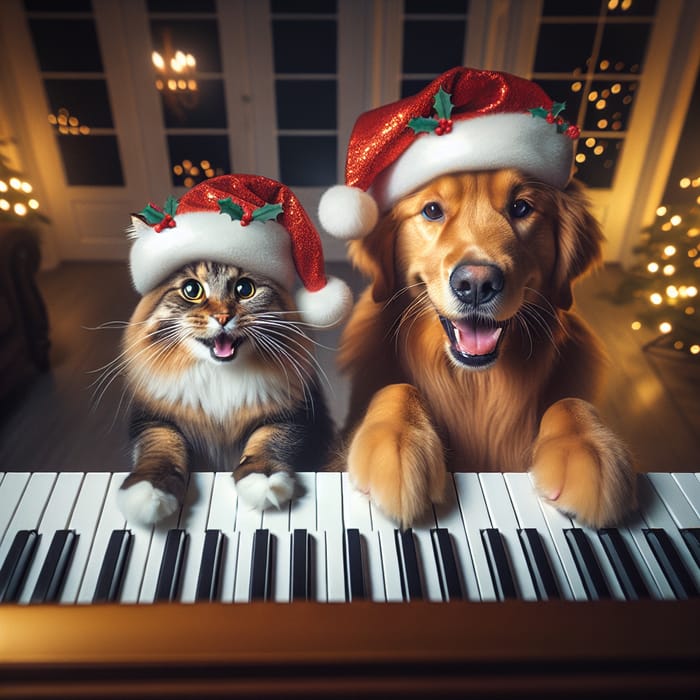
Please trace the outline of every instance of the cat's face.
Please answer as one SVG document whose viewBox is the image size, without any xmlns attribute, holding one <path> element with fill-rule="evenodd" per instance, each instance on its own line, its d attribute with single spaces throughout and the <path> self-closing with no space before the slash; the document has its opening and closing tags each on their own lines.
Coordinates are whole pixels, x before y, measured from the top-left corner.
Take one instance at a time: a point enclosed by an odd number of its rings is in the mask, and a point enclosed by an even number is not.
<svg viewBox="0 0 700 700">
<path fill-rule="evenodd" d="M 151 360 L 166 364 L 173 363 L 186 366 L 193 362 L 224 363 L 236 362 L 242 356 L 274 359 L 281 347 L 289 344 L 293 326 L 298 317 L 290 294 L 268 278 L 229 265 L 201 262 L 183 267 L 157 288 L 144 296 L 134 312 L 127 335 L 126 344 L 136 342 Z"/>
</svg>

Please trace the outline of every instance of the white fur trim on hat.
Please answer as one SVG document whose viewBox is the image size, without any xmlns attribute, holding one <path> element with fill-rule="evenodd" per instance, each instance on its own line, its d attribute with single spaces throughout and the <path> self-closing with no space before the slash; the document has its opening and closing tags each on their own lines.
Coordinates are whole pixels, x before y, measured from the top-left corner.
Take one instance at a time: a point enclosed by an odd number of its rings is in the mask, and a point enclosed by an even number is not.
<svg viewBox="0 0 700 700">
<path fill-rule="evenodd" d="M 233 221 L 228 215 L 212 212 L 191 212 L 175 217 L 175 226 L 158 232 L 137 218 L 133 220 L 131 235 L 134 240 L 130 255 L 130 268 L 134 287 L 142 295 L 151 290 L 179 268 L 191 262 L 203 260 L 235 265 L 269 277 L 289 290 L 293 289 L 296 273 L 292 258 L 290 236 L 284 227 L 272 220 L 261 222 L 254 221 L 243 227 L 240 221 Z"/>
<path fill-rule="evenodd" d="M 381 212 L 385 212 L 401 198 L 441 175 L 455 172 L 515 168 L 557 188 L 564 188 L 570 179 L 573 157 L 571 139 L 564 134 L 557 133 L 553 125 L 526 113 L 499 113 L 455 121 L 451 132 L 443 135 L 421 134 L 392 164 L 376 177 L 369 191 L 376 201 Z"/>
<path fill-rule="evenodd" d="M 296 303 L 304 321 L 320 328 L 330 328 L 342 322 L 353 306 L 353 299 L 352 292 L 344 281 L 335 277 L 327 277 L 326 286 L 316 291 L 312 292 L 304 288 L 299 289 L 296 295 Z"/>
<path fill-rule="evenodd" d="M 336 185 L 327 190 L 321 197 L 318 213 L 321 225 L 329 234 L 337 238 L 345 240 L 362 237 L 371 231 L 377 223 L 378 217 L 377 204 L 373 198 L 360 188 L 341 185 Z"/>
</svg>

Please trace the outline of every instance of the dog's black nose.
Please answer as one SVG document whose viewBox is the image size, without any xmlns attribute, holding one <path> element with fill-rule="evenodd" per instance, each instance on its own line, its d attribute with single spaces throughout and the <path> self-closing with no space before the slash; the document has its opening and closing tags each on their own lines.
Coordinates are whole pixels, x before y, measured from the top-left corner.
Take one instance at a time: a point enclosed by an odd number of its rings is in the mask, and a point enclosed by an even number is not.
<svg viewBox="0 0 700 700">
<path fill-rule="evenodd" d="M 454 269 L 450 276 L 449 283 L 454 294 L 460 301 L 475 308 L 491 300 L 502 291 L 505 283 L 503 272 L 497 266 L 490 264 L 467 264 L 460 265 Z"/>
</svg>

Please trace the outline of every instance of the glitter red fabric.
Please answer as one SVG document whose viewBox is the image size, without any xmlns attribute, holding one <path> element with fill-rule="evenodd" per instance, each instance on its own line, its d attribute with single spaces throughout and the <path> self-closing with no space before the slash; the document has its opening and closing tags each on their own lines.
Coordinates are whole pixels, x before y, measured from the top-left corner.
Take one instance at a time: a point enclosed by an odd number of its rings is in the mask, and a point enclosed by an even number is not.
<svg viewBox="0 0 700 700">
<path fill-rule="evenodd" d="M 209 179 L 197 185 L 187 192 L 179 201 L 176 212 L 176 216 L 189 213 L 207 211 L 220 212 L 218 201 L 230 197 L 233 202 L 241 206 L 246 214 L 251 215 L 257 209 L 267 204 L 282 204 L 283 212 L 275 219 L 290 234 L 292 255 L 296 270 L 305 288 L 312 292 L 322 289 L 326 284 L 322 246 L 319 235 L 303 207 L 294 194 L 288 187 L 274 180 L 258 175 L 236 175 L 221 176 Z"/>
<path fill-rule="evenodd" d="M 500 112 L 527 112 L 530 108 L 543 107 L 548 110 L 552 108 L 552 101 L 542 89 L 531 81 L 506 73 L 458 67 L 444 73 L 415 95 L 364 113 L 358 119 L 353 130 L 347 152 L 346 171 L 346 184 L 367 190 L 377 175 L 394 162 L 421 135 L 408 128 L 408 123 L 413 117 L 433 117 L 434 98 L 440 87 L 451 96 L 453 107 L 451 119 L 457 121 Z"/>
</svg>

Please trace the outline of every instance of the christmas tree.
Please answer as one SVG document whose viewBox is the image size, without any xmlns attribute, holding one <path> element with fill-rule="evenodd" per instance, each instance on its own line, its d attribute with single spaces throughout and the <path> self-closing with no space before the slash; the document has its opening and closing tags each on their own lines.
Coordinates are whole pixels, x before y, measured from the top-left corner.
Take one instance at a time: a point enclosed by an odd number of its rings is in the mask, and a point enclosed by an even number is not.
<svg viewBox="0 0 700 700">
<path fill-rule="evenodd" d="M 33 193 L 33 187 L 25 178 L 22 173 L 11 166 L 11 162 L 5 151 L 11 144 L 6 140 L 0 140 L 0 222 L 8 222 L 15 223 L 34 220 L 46 221 L 45 217 L 39 212 L 39 203 Z"/>
<path fill-rule="evenodd" d="M 659 206 L 654 223 L 642 232 L 639 243 L 634 252 L 636 257 L 634 265 L 628 270 L 614 294 L 614 300 L 620 302 L 634 301 L 639 311 L 631 327 L 636 330 L 645 329 L 655 337 L 644 348 L 676 351 L 681 356 L 700 358 L 700 312 L 698 294 L 700 283 L 700 196 L 695 196 L 700 190 L 700 177 L 680 179 L 680 188 L 693 195 L 685 198 L 685 203 Z"/>
</svg>

